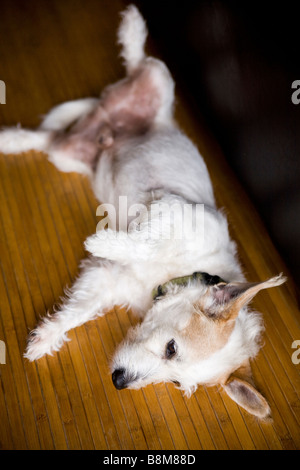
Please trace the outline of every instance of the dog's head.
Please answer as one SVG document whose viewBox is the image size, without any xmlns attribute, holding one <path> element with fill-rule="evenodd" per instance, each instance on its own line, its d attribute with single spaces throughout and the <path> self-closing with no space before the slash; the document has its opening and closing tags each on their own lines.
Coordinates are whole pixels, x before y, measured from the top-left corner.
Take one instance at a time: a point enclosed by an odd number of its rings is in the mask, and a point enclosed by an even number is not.
<svg viewBox="0 0 300 470">
<path fill-rule="evenodd" d="M 175 382 L 189 394 L 195 391 L 198 384 L 222 384 L 229 396 L 251 413 L 261 418 L 266 417 L 270 412 L 267 402 L 252 385 L 249 359 L 257 354 L 260 346 L 260 339 L 263 328 L 261 315 L 247 310 L 247 305 L 260 290 L 280 285 L 285 282 L 285 278 L 279 276 L 260 283 L 227 283 L 221 282 L 215 285 L 208 285 L 198 280 L 191 281 L 185 286 L 169 283 L 156 299 L 152 307 L 148 312 L 143 322 L 129 331 L 126 338 L 120 345 L 115 354 L 112 364 L 112 378 L 117 389 L 129 388 L 138 389 L 151 383 L 166 382 Z"/>
</svg>

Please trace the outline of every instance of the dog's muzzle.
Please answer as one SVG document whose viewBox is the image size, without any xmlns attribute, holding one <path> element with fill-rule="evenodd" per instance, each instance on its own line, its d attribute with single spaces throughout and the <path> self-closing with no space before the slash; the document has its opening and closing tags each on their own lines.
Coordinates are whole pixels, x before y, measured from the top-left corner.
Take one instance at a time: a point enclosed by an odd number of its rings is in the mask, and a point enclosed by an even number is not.
<svg viewBox="0 0 300 470">
<path fill-rule="evenodd" d="M 125 369 L 116 369 L 112 374 L 112 380 L 115 387 L 119 390 L 123 389 L 127 387 L 127 383 L 125 375 Z"/>
</svg>

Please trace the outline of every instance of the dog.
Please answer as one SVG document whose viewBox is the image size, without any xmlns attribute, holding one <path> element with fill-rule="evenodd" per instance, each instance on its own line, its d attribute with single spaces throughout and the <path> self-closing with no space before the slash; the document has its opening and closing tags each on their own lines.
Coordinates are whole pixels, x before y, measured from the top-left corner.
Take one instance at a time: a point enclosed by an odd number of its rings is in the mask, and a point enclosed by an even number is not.
<svg viewBox="0 0 300 470">
<path fill-rule="evenodd" d="M 270 415 L 270 406 L 253 384 L 250 362 L 258 353 L 264 328 L 261 314 L 250 310 L 248 304 L 259 291 L 280 285 L 287 279 L 281 275 L 262 282 L 250 283 L 246 281 L 238 261 L 235 243 L 230 239 L 226 217 L 216 206 L 212 186 L 206 166 L 196 147 L 178 127 L 174 119 L 174 80 L 163 61 L 144 55 L 147 30 L 144 20 L 136 7 L 131 4 L 123 13 L 117 36 L 127 74 L 124 79 L 106 88 L 99 99 L 91 98 L 67 102 L 50 111 L 37 130 L 3 128 L 0 134 L 0 151 L 4 153 L 18 153 L 33 149 L 45 152 L 58 170 L 88 175 L 98 201 L 107 203 L 102 208 L 102 214 L 109 213 L 101 229 L 86 239 L 85 246 L 90 255 L 82 263 L 80 275 L 66 295 L 59 308 L 51 315 L 47 315 L 29 336 L 25 357 L 32 361 L 59 350 L 67 339 L 67 331 L 108 312 L 114 305 L 126 306 L 140 316 L 141 322 L 129 331 L 124 341 L 118 346 L 111 363 L 112 381 L 117 389 L 138 389 L 152 383 L 173 382 L 190 396 L 200 384 L 215 385 L 220 384 L 231 398 L 250 413 L 264 420 Z M 124 217 L 124 197 L 131 212 Z"/>
</svg>

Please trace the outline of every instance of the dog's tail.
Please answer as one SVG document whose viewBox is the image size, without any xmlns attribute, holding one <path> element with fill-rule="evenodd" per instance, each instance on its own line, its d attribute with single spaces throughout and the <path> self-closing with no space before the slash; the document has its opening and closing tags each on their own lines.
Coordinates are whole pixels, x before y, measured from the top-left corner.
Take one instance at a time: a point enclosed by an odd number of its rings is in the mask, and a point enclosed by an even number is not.
<svg viewBox="0 0 300 470">
<path fill-rule="evenodd" d="M 118 32 L 118 41 L 122 46 L 121 55 L 125 61 L 125 66 L 128 74 L 131 74 L 141 63 L 145 58 L 145 53 L 144 48 L 148 32 L 145 22 L 137 8 L 133 5 L 129 5 L 126 10 L 122 14 L 122 20 Z"/>
</svg>

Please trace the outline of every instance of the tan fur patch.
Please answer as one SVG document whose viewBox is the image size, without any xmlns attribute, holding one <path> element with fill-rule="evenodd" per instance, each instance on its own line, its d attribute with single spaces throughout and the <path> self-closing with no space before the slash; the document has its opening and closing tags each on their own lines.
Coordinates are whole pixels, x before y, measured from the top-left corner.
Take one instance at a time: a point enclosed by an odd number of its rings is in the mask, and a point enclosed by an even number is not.
<svg viewBox="0 0 300 470">
<path fill-rule="evenodd" d="M 231 333 L 234 327 L 234 322 L 226 322 L 222 320 L 209 319 L 205 314 L 197 313 L 195 311 L 187 327 L 182 332 L 183 337 L 188 343 L 192 351 L 194 351 L 197 358 L 207 358 L 216 351 L 222 348 L 226 344 Z"/>
</svg>

